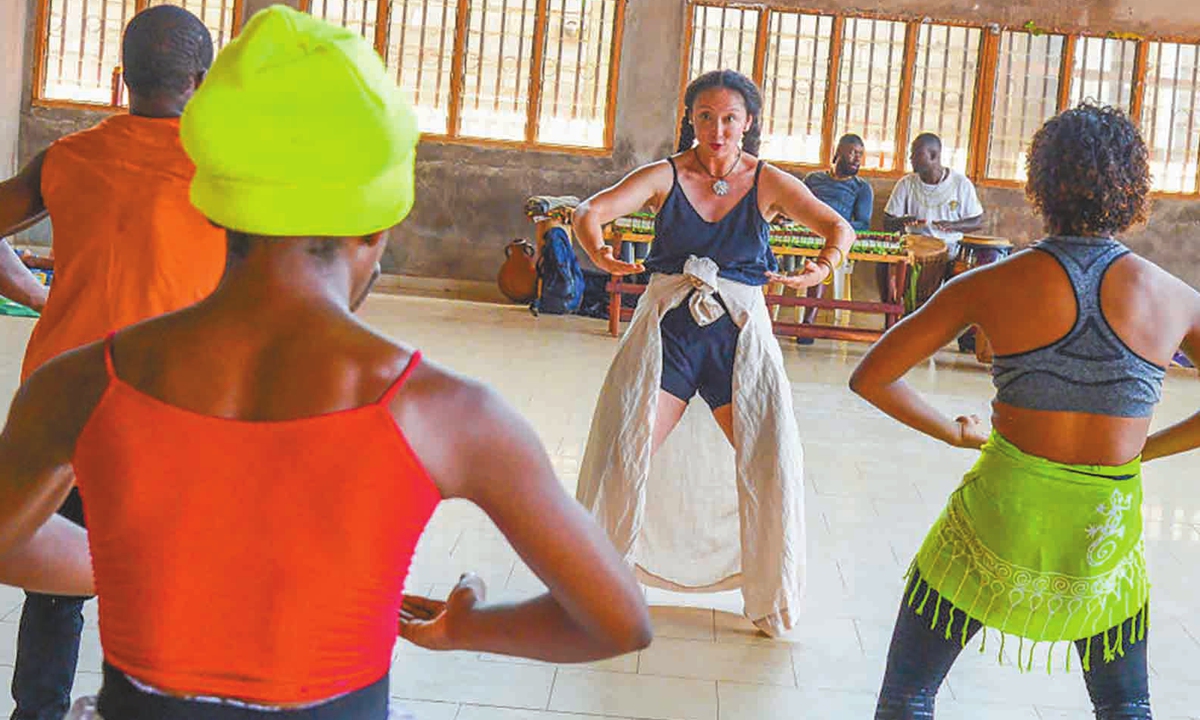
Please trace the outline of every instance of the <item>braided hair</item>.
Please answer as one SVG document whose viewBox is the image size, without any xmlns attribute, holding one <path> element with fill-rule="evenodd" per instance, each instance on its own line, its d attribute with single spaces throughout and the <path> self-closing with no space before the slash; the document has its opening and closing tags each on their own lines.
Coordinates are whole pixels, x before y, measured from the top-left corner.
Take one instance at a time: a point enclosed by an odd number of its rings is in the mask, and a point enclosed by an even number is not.
<svg viewBox="0 0 1200 720">
<path fill-rule="evenodd" d="M 131 92 L 144 97 L 169 96 L 184 92 L 188 89 L 190 80 L 207 71 L 212 63 L 214 54 L 212 38 L 208 28 L 193 14 L 179 7 L 168 5 L 150 7 L 133 17 L 125 29 L 122 47 L 122 60 L 125 81 Z"/>
<path fill-rule="evenodd" d="M 695 141 L 695 130 L 691 120 L 694 102 L 700 93 L 713 88 L 726 88 L 738 92 L 742 97 L 748 113 L 752 118 L 751 125 L 743 135 L 742 148 L 745 153 L 755 156 L 759 153 L 761 138 L 761 123 L 762 97 L 759 89 L 751 79 L 733 70 L 715 70 L 703 74 L 689 84 L 685 93 L 685 109 L 681 123 L 677 152 L 682 152 L 691 148 Z"/>
</svg>

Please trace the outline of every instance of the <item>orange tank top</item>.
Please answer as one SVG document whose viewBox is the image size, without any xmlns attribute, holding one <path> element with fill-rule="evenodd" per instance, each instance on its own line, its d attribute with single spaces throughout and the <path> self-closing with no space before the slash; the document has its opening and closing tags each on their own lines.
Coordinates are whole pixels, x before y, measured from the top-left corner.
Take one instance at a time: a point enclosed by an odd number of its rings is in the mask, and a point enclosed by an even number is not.
<svg viewBox="0 0 1200 720">
<path fill-rule="evenodd" d="M 179 120 L 116 114 L 90 129 L 61 138 L 48 149 L 42 170 L 41 192 L 53 226 L 55 276 L 48 300 L 31 336 L 22 369 L 22 381 L 45 362 L 62 353 L 103 338 L 108 333 L 137 322 L 190 305 L 209 295 L 222 277 L 225 259 L 225 235 L 189 203 L 189 186 L 195 171 L 179 140 Z"/>
<path fill-rule="evenodd" d="M 350 410 L 282 422 L 249 422 L 202 415 L 169 405 L 121 381 L 113 367 L 111 335 L 105 349 L 109 383 L 77 442 L 73 463 L 86 510 L 99 608 L 99 628 L 106 661 L 132 678 L 172 694 L 225 697 L 270 704 L 316 702 L 371 685 L 389 671 L 404 583 L 416 544 L 441 497 L 387 407 L 419 361 L 419 353 L 377 403 Z"/>
</svg>

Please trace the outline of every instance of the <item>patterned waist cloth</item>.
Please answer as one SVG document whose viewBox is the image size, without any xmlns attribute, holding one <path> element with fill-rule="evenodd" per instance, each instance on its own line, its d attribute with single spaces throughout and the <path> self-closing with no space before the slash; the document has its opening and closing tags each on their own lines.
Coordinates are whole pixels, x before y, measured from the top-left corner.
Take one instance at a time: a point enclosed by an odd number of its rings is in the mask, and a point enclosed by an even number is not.
<svg viewBox="0 0 1200 720">
<path fill-rule="evenodd" d="M 1024 667 L 1024 640 L 1033 641 L 1027 664 L 1031 667 L 1037 643 L 1053 643 L 1103 637 L 1105 662 L 1114 659 L 1126 646 L 1144 638 L 1149 590 L 1142 534 L 1140 457 L 1120 466 L 1066 465 L 1024 453 L 994 432 L 975 465 L 967 474 L 927 536 L 912 565 L 925 583 L 912 583 L 906 601 L 922 615 L 931 610 L 934 626 L 941 612 L 961 612 L 988 628 L 1022 639 L 1020 666 Z M 1132 633 L 1124 633 L 1125 621 L 1132 619 Z M 1090 665 L 1091 641 L 1083 663 Z M 931 590 L 938 596 L 929 609 Z"/>
</svg>

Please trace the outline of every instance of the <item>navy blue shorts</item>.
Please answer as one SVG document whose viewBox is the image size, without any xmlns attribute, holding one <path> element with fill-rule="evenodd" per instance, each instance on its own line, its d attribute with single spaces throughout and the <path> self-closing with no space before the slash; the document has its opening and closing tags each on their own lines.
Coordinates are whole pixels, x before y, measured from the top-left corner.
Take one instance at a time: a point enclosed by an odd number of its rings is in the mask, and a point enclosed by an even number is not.
<svg viewBox="0 0 1200 720">
<path fill-rule="evenodd" d="M 731 403 L 734 361 L 740 329 L 727 312 L 714 322 L 702 328 L 697 324 L 686 301 L 664 314 L 660 322 L 663 354 L 661 388 L 668 393 L 686 402 L 698 392 L 711 409 L 715 409 Z"/>
</svg>

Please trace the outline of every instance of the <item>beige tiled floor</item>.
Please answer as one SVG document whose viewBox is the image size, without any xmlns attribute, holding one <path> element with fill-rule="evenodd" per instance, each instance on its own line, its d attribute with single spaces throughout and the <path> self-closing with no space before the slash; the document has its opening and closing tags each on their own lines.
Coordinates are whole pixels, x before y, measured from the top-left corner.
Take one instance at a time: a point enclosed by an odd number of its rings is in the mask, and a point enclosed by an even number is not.
<svg viewBox="0 0 1200 720">
<path fill-rule="evenodd" d="M 905 570 L 920 539 L 973 457 L 904 430 L 847 392 L 844 385 L 864 346 L 820 342 L 809 348 L 783 343 L 805 447 L 811 594 L 800 627 L 786 640 L 770 641 L 737 615 L 741 604 L 736 594 L 680 598 L 649 592 L 652 603 L 702 604 L 708 607 L 655 606 L 656 642 L 640 654 L 580 667 L 567 667 L 470 653 L 432 654 L 401 643 L 395 654 L 392 693 L 422 720 L 792 720 L 798 718 L 870 719 Z M 385 331 L 422 348 L 429 357 L 489 381 L 535 423 L 567 489 L 573 489 L 595 397 L 615 346 L 599 320 L 553 317 L 532 318 L 524 309 L 414 298 L 374 297 L 365 310 L 368 320 Z M 1146 530 L 1155 587 L 1151 650 L 1156 718 L 1200 717 L 1200 487 L 1196 480 L 1200 454 L 1151 464 L 1146 470 Z M 981 657 L 974 642 L 955 667 L 939 703 L 939 720 L 1054 720 L 1091 717 L 1077 661 L 1072 674 L 1020 673 L 1010 663 L 998 668 L 993 643 Z M 413 591 L 444 594 L 463 570 L 476 571 L 488 582 L 493 597 L 525 596 L 542 588 L 480 511 L 453 501 L 442 505 L 422 540 L 408 586 Z M 986 412 L 990 387 L 986 373 L 969 358 L 945 353 L 912 373 L 910 379 L 949 412 Z M 0 318 L 0 397 L 10 397 L 31 322 Z M 1181 418 L 1200 408 L 1200 385 L 1193 374 L 1171 373 L 1157 423 Z M 21 593 L 0 587 L 0 687 L 9 685 Z M 101 655 L 91 603 L 76 695 L 96 690 Z M 10 712 L 8 693 L 0 689 L 0 716 Z"/>
</svg>

